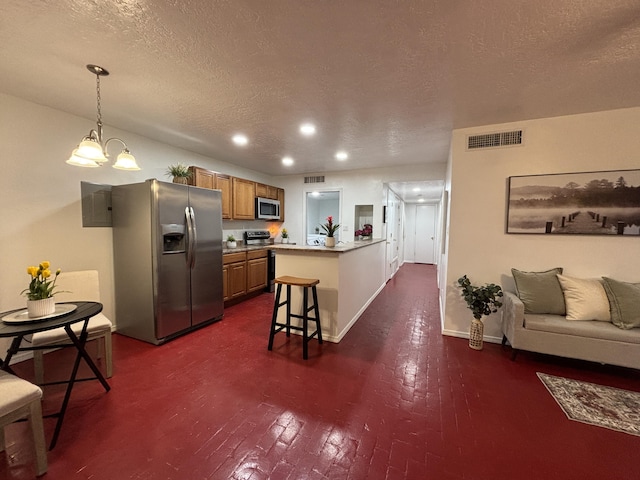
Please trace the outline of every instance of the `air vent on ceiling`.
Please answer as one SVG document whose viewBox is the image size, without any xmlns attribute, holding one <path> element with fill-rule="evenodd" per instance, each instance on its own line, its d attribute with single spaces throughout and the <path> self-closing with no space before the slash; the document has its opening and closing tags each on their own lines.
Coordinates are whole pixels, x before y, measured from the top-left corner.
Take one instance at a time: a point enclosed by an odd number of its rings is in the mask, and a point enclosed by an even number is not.
<svg viewBox="0 0 640 480">
<path fill-rule="evenodd" d="M 467 147 L 468 150 L 472 150 L 486 148 L 493 148 L 505 146 L 522 145 L 522 138 L 523 130 L 517 130 L 515 131 L 511 131 L 494 133 L 468 136 Z"/>
<path fill-rule="evenodd" d="M 325 181 L 325 177 L 323 176 L 307 176 L 309 177 L 304 177 L 304 182 L 305 184 L 314 183 L 324 183 Z"/>
</svg>

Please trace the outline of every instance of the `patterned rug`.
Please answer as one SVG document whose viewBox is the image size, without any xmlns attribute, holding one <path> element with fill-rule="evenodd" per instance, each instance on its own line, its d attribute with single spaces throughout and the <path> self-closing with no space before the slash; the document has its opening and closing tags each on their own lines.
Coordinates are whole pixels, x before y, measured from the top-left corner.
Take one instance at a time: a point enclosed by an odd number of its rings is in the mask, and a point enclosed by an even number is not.
<svg viewBox="0 0 640 480">
<path fill-rule="evenodd" d="M 553 376 L 537 372 L 538 376 L 569 419 L 618 431 L 633 435 L 640 436 L 640 393 L 603 386 L 576 380 Z"/>
</svg>

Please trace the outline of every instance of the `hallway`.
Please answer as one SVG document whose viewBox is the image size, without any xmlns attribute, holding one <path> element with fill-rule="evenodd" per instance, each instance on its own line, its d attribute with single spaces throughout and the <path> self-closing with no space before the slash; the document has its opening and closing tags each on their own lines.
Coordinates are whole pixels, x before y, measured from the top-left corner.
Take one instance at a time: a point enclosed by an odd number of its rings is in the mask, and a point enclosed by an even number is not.
<svg viewBox="0 0 640 480">
<path fill-rule="evenodd" d="M 640 372 L 522 352 L 513 363 L 508 348 L 486 343 L 483 351 L 470 350 L 467 340 L 441 336 L 435 266 L 406 263 L 339 344 L 310 342 L 308 361 L 302 361 L 300 337 L 277 334 L 272 352 L 266 351 L 273 294 L 265 294 L 225 310 L 224 320 L 159 347 L 114 334 L 114 375 L 110 382 L 112 390 L 105 394 L 98 382 L 84 382 L 75 387 L 57 447 L 50 453 L 47 480 L 194 479 L 549 479 L 640 479 L 639 437 L 569 421 L 538 379 L 536 371 L 640 391 Z M 31 448 L 24 423 L 7 427 L 7 457 L 0 458 L 0 479 L 33 479 Z M 65 376 L 70 362 L 69 349 L 45 356 L 46 381 Z M 61 387 L 45 387 L 44 413 L 55 410 L 61 399 Z M 20 375 L 33 380 L 31 360 L 15 366 Z M 49 440 L 54 421 L 45 419 L 45 431 Z"/>
</svg>

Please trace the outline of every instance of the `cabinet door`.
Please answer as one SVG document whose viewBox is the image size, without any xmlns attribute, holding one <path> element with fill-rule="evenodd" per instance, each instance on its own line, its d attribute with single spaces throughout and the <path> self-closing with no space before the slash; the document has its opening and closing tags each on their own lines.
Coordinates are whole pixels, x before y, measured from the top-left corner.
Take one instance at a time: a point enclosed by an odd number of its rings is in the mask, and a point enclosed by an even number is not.
<svg viewBox="0 0 640 480">
<path fill-rule="evenodd" d="M 255 219 L 255 182 L 239 178 L 233 177 L 232 182 L 233 186 L 232 193 L 233 198 L 232 207 L 232 219 L 238 219 L 251 220 Z"/>
<path fill-rule="evenodd" d="M 280 216 L 279 221 L 284 222 L 285 218 L 285 194 L 284 189 L 278 188 L 277 197 L 280 203 Z"/>
<path fill-rule="evenodd" d="M 267 186 L 267 198 L 276 200 L 277 198 L 278 200 L 278 194 L 279 188 L 271 186 Z"/>
<path fill-rule="evenodd" d="M 223 265 L 223 300 L 226 301 L 230 299 L 231 298 L 229 292 L 229 269 L 227 265 Z"/>
<path fill-rule="evenodd" d="M 228 175 L 216 173 L 215 178 L 215 188 L 221 190 L 222 194 L 222 219 L 232 219 L 232 186 L 231 177 Z"/>
<path fill-rule="evenodd" d="M 246 262 L 240 262 L 227 265 L 228 271 L 228 286 L 229 300 L 243 295 L 246 293 Z"/>
<path fill-rule="evenodd" d="M 190 166 L 189 171 L 191 172 L 191 176 L 189 178 L 189 184 L 203 188 L 213 189 L 215 186 L 215 176 L 214 172 L 198 167 Z"/>
<path fill-rule="evenodd" d="M 266 184 L 256 183 L 255 190 L 256 188 L 255 195 L 256 197 L 269 198 L 268 196 L 269 188 Z"/>
<path fill-rule="evenodd" d="M 247 291 L 251 292 L 256 290 L 265 288 L 267 284 L 267 258 L 260 258 L 260 259 L 247 260 Z"/>
</svg>

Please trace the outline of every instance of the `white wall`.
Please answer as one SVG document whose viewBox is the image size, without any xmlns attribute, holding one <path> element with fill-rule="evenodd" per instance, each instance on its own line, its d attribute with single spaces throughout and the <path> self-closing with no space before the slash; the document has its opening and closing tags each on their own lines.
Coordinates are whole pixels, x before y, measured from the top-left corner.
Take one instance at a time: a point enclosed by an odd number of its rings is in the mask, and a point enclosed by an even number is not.
<svg viewBox="0 0 640 480">
<path fill-rule="evenodd" d="M 54 268 L 60 268 L 64 271 L 95 269 L 99 271 L 104 312 L 117 323 L 114 312 L 112 238 L 111 228 L 82 228 L 80 189 L 80 181 L 111 185 L 138 182 L 151 178 L 170 181 L 165 175 L 166 166 L 178 162 L 202 166 L 249 179 L 277 185 L 272 178 L 222 162 L 105 126 L 106 138 L 117 136 L 125 140 L 143 170 L 136 172 L 117 171 L 109 166 L 92 169 L 73 167 L 65 163 L 72 150 L 95 124 L 90 120 L 71 115 L 0 93 L 0 160 L 4 173 L 0 178 L 0 220 L 2 227 L 0 246 L 2 262 L 0 269 L 0 311 L 23 307 L 27 299 L 19 294 L 28 284 L 27 266 L 36 264 L 43 260 L 49 260 Z M 0 352 L 4 352 L 6 343 L 0 342 Z"/>
<path fill-rule="evenodd" d="M 529 235 L 505 234 L 507 182 L 509 176 L 629 169 L 639 168 L 640 136 L 637 131 L 640 120 L 640 108 L 619 110 L 543 119 L 457 130 L 453 133 L 450 163 L 450 169 L 445 188 L 450 191 L 448 244 L 447 249 L 446 275 L 440 276 L 447 286 L 441 292 L 444 309 L 444 332 L 453 335 L 467 336 L 471 314 L 461 298 L 455 280 L 467 273 L 473 284 L 498 283 L 508 290 L 513 290 L 510 268 L 514 267 L 522 270 L 535 271 L 561 266 L 567 275 L 581 277 L 599 277 L 605 275 L 625 281 L 640 281 L 640 238 L 632 237 L 573 235 Z M 493 132 L 520 128 L 524 129 L 524 146 L 467 152 L 465 148 L 467 135 Z M 485 336 L 491 340 L 500 340 L 499 313 L 486 319 Z"/>
<path fill-rule="evenodd" d="M 341 238 L 346 241 L 352 241 L 354 232 L 359 226 L 354 225 L 355 220 L 354 215 L 355 205 L 369 204 L 373 206 L 373 238 L 384 238 L 386 234 L 386 228 L 382 223 L 382 208 L 386 203 L 386 193 L 388 189 L 384 183 L 402 181 L 443 180 L 447 165 L 443 163 L 412 166 L 404 166 L 343 172 L 325 173 L 325 182 L 321 184 L 304 184 L 304 175 L 297 176 L 275 177 L 276 184 L 285 189 L 285 219 L 284 226 L 288 229 L 293 242 L 303 238 L 304 233 L 302 223 L 303 209 L 306 191 L 342 189 L 342 197 L 340 217 L 341 221 Z"/>
</svg>

